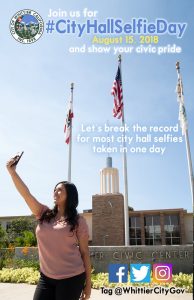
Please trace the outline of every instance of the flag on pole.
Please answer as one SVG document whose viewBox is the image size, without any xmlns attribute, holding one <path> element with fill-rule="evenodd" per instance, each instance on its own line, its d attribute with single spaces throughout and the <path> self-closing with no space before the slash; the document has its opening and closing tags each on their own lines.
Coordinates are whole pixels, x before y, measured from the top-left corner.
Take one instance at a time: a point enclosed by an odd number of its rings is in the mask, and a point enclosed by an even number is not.
<svg viewBox="0 0 194 300">
<path fill-rule="evenodd" d="M 111 93 L 114 97 L 113 112 L 113 116 L 119 119 L 122 117 L 123 107 L 123 93 L 122 86 L 121 73 L 120 66 L 118 66 L 118 68 L 116 76 L 114 81 L 113 84 L 112 88 Z"/>
<path fill-rule="evenodd" d="M 179 106 L 179 116 L 180 126 L 182 129 L 182 135 L 185 135 L 186 129 L 188 129 L 188 127 L 185 107 L 183 103 L 180 103 Z"/>
<path fill-rule="evenodd" d="M 65 134 L 66 133 L 65 141 L 68 145 L 69 144 L 71 132 L 72 123 L 72 119 L 74 116 L 73 111 L 73 107 L 71 99 L 68 104 L 67 115 L 65 124 L 64 129 Z"/>
<path fill-rule="evenodd" d="M 179 104 L 179 117 L 178 117 L 180 124 L 180 126 L 182 130 L 182 135 L 185 135 L 185 133 L 188 128 L 188 123 L 186 113 L 185 104 L 184 106 L 184 102 L 183 85 L 180 76 L 179 76 L 177 85 L 176 89 L 177 93 L 177 100 Z"/>
</svg>

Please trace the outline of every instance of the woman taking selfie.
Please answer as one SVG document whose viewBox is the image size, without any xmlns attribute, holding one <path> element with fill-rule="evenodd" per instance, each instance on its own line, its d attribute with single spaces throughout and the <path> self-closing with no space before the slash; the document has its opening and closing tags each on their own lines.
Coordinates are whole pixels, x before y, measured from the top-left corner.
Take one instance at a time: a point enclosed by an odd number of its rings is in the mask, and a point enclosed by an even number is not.
<svg viewBox="0 0 194 300">
<path fill-rule="evenodd" d="M 76 300 L 80 299 L 85 300 L 90 298 L 91 292 L 91 268 L 88 244 L 89 237 L 87 224 L 84 218 L 78 214 L 76 207 L 78 206 L 78 194 L 76 186 L 72 183 L 67 181 L 60 182 L 55 186 L 53 195 L 54 197 L 54 207 L 51 209 L 46 205 L 39 202 L 30 192 L 28 188 L 16 172 L 16 167 L 19 157 L 18 155 L 9 160 L 6 165 L 17 190 L 24 199 L 38 222 L 36 229 L 36 233 L 38 248 L 40 267 L 40 278 L 34 294 L 33 300 Z"/>
</svg>

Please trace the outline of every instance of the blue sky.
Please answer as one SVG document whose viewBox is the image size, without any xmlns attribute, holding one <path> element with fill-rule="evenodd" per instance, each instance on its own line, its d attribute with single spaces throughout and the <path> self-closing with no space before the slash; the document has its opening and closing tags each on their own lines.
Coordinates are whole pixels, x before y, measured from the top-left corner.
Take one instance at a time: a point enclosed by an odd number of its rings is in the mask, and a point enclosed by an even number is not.
<svg viewBox="0 0 194 300">
<path fill-rule="evenodd" d="M 23 17 L 22 22 L 28 23 L 31 22 L 38 23 L 36 18 L 30 15 L 27 15 Z"/>
<path fill-rule="evenodd" d="M 53 188 L 58 181 L 67 180 L 68 156 L 68 148 L 64 141 L 63 127 L 66 114 L 66 107 L 70 92 L 70 83 L 75 82 L 74 102 L 72 180 L 77 186 L 79 193 L 79 212 L 92 207 L 92 195 L 100 193 L 100 169 L 105 167 L 106 154 L 97 154 L 92 152 L 91 145 L 80 145 L 76 140 L 76 136 L 80 132 L 81 124 L 95 124 L 102 125 L 108 120 L 111 125 L 120 126 L 120 121 L 112 117 L 113 98 L 110 93 L 117 66 L 117 57 L 112 54 L 72 54 L 68 52 L 70 46 L 90 45 L 92 35 L 78 38 L 72 35 L 67 36 L 55 33 L 49 35 L 45 31 L 40 40 L 33 44 L 23 45 L 14 40 L 9 31 L 9 23 L 12 16 L 18 11 L 25 8 L 30 8 L 38 12 L 46 23 L 48 19 L 49 9 L 76 10 L 82 11 L 85 7 L 91 10 L 97 10 L 99 20 L 104 21 L 107 17 L 120 18 L 127 23 L 133 18 L 146 17 L 150 22 L 162 17 L 170 22 L 187 22 L 188 26 L 182 39 L 167 35 L 160 37 L 159 45 L 163 46 L 176 44 L 182 48 L 182 54 L 165 54 L 160 56 L 155 54 L 123 54 L 122 71 L 125 108 L 125 122 L 130 125 L 137 123 L 147 126 L 175 126 L 178 121 L 178 107 L 175 90 L 177 79 L 175 64 L 178 59 L 181 63 L 181 70 L 183 78 L 185 102 L 188 118 L 191 153 L 194 161 L 194 121 L 193 82 L 194 78 L 193 41 L 194 32 L 193 23 L 194 12 L 192 0 L 180 3 L 174 0 L 154 1 L 110 1 L 101 2 L 97 1 L 48 1 L 44 4 L 40 1 L 22 1 L 18 4 L 6 2 L 0 5 L 3 12 L 1 19 L 1 48 L 0 61 L 1 65 L 0 136 L 1 143 L 0 152 L 1 186 L 0 193 L 1 205 L 0 216 L 9 215 L 21 215 L 30 214 L 30 210 L 15 189 L 5 167 L 6 161 L 18 151 L 24 150 L 24 154 L 17 169 L 19 174 L 29 188 L 32 194 L 42 203 L 53 206 Z M 163 156 L 156 154 L 127 154 L 128 166 L 128 190 L 129 205 L 138 210 L 172 208 L 184 208 L 191 212 L 191 200 L 185 144 L 185 143 L 169 144 Z M 119 168 L 120 180 L 120 192 L 123 193 L 123 182 L 122 159 L 120 153 L 113 153 L 113 166 Z M 177 136 L 181 136 L 180 129 Z"/>
</svg>

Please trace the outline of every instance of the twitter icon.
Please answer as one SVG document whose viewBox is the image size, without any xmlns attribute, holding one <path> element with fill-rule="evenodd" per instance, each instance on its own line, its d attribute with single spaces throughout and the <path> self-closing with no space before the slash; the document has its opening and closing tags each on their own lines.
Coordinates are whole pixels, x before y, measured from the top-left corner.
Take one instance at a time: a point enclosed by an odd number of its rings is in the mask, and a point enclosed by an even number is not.
<svg viewBox="0 0 194 300">
<path fill-rule="evenodd" d="M 151 281 L 151 265 L 149 264 L 130 264 L 130 279 L 131 283 L 150 283 Z"/>
</svg>

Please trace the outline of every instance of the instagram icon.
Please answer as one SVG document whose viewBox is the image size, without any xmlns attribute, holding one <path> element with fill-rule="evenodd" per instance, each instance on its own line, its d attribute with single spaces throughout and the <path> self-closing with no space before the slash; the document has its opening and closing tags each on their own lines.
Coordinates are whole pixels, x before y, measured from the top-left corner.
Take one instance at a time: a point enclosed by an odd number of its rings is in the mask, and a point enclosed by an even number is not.
<svg viewBox="0 0 194 300">
<path fill-rule="evenodd" d="M 158 283 L 159 282 L 164 282 L 164 283 L 168 282 L 172 282 L 172 264 L 168 264 L 164 263 L 163 264 L 159 263 L 161 264 L 153 264 L 153 281 Z"/>
</svg>

